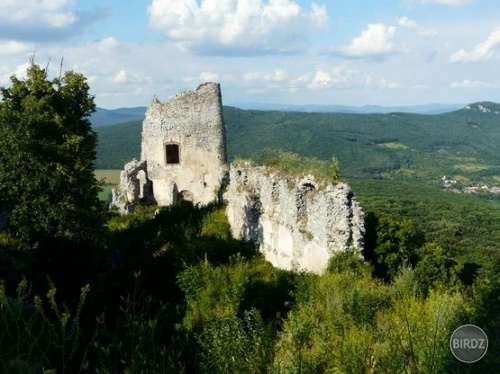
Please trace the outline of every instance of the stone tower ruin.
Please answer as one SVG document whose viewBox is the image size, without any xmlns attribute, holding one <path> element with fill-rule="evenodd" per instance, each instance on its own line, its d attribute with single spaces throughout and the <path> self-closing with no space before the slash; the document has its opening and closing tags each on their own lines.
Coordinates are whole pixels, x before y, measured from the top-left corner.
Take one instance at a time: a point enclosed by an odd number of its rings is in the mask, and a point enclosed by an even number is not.
<svg viewBox="0 0 500 374">
<path fill-rule="evenodd" d="M 123 211 L 129 211 L 140 202 L 155 202 L 161 206 L 190 202 L 194 205 L 204 205 L 221 199 L 221 190 L 227 174 L 225 127 L 223 118 L 220 85 L 215 83 L 203 83 L 196 90 L 180 93 L 170 98 L 168 102 L 162 103 L 155 97 L 148 108 L 143 123 L 141 149 L 141 161 L 133 161 L 126 165 L 122 173 L 119 191 L 114 192 L 112 204 L 117 206 Z"/>
</svg>

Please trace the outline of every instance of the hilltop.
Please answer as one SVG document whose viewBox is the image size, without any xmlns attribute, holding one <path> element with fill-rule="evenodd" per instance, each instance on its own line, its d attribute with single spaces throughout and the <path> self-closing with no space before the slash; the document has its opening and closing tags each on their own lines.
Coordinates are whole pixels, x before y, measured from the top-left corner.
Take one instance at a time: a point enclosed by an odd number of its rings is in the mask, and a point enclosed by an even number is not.
<svg viewBox="0 0 500 374">
<path fill-rule="evenodd" d="M 95 112 L 91 115 L 90 120 L 94 127 L 107 126 L 126 122 L 135 121 L 143 121 L 147 107 L 120 108 L 111 110 L 97 107 Z"/>
</svg>

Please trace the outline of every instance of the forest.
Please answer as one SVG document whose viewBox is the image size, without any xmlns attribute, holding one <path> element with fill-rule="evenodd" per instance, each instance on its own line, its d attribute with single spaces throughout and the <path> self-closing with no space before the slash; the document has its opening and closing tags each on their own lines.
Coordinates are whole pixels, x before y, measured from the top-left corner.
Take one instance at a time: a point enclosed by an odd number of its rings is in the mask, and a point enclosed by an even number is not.
<svg viewBox="0 0 500 374">
<path fill-rule="evenodd" d="M 13 79 L 11 88 L 2 88 L 0 151 L 0 227 L 0 373 L 444 373 L 494 373 L 500 362 L 500 320 L 497 313 L 500 303 L 500 200 L 490 195 L 465 196 L 444 191 L 432 181 L 447 167 L 464 176 L 463 183 L 497 176 L 494 167 L 499 164 L 494 147 L 499 131 L 494 113 L 462 113 L 434 116 L 404 115 L 375 116 L 357 133 L 350 114 L 334 116 L 339 125 L 330 128 L 332 115 L 242 111 L 234 108 L 225 108 L 230 158 L 240 156 L 275 165 L 276 149 L 295 152 L 308 160 L 340 158 L 340 177 L 349 181 L 365 212 L 365 245 L 360 254 L 346 251 L 333 256 L 324 275 L 274 269 L 252 245 L 232 239 L 223 205 L 144 207 L 134 214 L 121 216 L 97 198 L 104 185 L 93 176 L 94 167 L 116 169 L 135 156 L 140 138 L 140 122 L 100 127 L 95 137 L 87 117 L 95 108 L 83 76 L 71 72 L 49 82 L 43 69 L 32 64 L 26 81 Z M 476 324 L 488 334 L 489 350 L 480 361 L 466 365 L 453 357 L 449 347 L 450 334 L 462 324 Z M 492 174 L 482 175 L 460 165 L 480 164 Z M 433 169 L 425 169 L 435 155 L 444 155 Z M 390 168 L 391 161 L 400 159 L 399 168 Z M 433 137 L 434 130 L 440 131 L 445 140 Z M 137 129 L 122 135 L 116 130 Z M 411 162 L 401 163 L 410 154 Z"/>
</svg>

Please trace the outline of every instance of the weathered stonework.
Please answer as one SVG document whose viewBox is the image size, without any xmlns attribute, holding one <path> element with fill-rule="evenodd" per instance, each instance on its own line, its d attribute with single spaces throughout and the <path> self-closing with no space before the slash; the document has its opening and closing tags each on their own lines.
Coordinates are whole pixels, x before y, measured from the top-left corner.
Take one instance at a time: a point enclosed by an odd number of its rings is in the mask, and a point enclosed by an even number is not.
<svg viewBox="0 0 500 374">
<path fill-rule="evenodd" d="M 230 166 L 229 181 L 226 161 L 226 144 L 220 85 L 213 83 L 201 84 L 195 91 L 185 92 L 174 96 L 165 104 L 155 99 L 148 108 L 143 125 L 140 161 L 134 160 L 124 166 L 118 190 L 113 191 L 112 205 L 116 206 L 124 213 L 132 212 L 137 205 L 155 203 L 163 207 L 188 201 L 194 205 L 205 205 L 211 202 L 224 200 L 227 205 L 227 215 L 234 238 L 254 242 L 268 261 L 279 268 L 312 271 L 320 274 L 325 269 L 333 253 L 350 249 L 360 251 L 363 247 L 363 214 L 350 188 L 344 182 L 334 185 L 316 180 L 312 175 L 302 177 L 278 174 L 267 168 L 251 166 L 247 164 Z M 227 185 L 227 192 L 222 197 L 222 189 Z"/>
<path fill-rule="evenodd" d="M 120 186 L 118 190 L 114 189 L 112 191 L 112 204 L 119 208 L 122 213 L 131 213 L 137 205 L 144 204 L 153 204 L 155 201 L 152 189 L 152 182 L 148 179 L 147 172 L 147 160 L 138 161 L 134 159 L 134 160 L 126 164 L 120 175 Z"/>
<path fill-rule="evenodd" d="M 188 201 L 196 205 L 204 205 L 220 199 L 221 191 L 227 175 L 225 129 L 222 113 L 222 101 L 219 83 L 204 83 L 195 90 L 181 93 L 170 98 L 165 104 L 154 98 L 147 110 L 143 126 L 141 148 L 141 162 L 146 162 L 145 176 L 152 186 L 151 196 L 146 196 L 149 200 L 153 199 L 160 205 L 164 206 Z M 112 204 L 121 208 L 124 205 L 137 205 L 135 176 L 131 175 L 131 179 L 121 179 L 120 192 L 113 197 Z"/>
<path fill-rule="evenodd" d="M 357 203 L 353 193 L 347 184 L 341 183 L 335 185 L 316 181 L 312 175 L 301 177 L 288 176 L 284 177 L 264 167 L 255 167 L 245 164 L 231 167 L 229 188 L 225 196 L 227 200 L 227 214 L 234 238 L 255 242 L 268 261 L 278 267 L 286 269 L 304 270 L 320 273 L 326 269 L 329 260 L 334 253 L 349 249 L 358 251 L 363 248 L 363 237 L 364 233 L 363 212 Z"/>
</svg>

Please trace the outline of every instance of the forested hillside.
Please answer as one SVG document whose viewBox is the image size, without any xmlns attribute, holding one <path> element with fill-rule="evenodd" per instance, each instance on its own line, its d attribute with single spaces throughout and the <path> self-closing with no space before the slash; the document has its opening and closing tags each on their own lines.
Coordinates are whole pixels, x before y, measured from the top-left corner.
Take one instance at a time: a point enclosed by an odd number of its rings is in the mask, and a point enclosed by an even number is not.
<svg viewBox="0 0 500 374">
<path fill-rule="evenodd" d="M 498 105 L 493 103 L 471 104 L 468 109 L 437 115 L 425 115 L 402 113 L 376 114 L 311 113 L 245 110 L 229 107 L 223 108 L 227 131 L 227 138 L 229 161 L 238 156 L 261 160 L 267 156 L 270 150 L 281 149 L 295 152 L 302 155 L 328 159 L 334 154 L 339 158 L 343 169 L 343 176 L 348 179 L 366 178 L 437 182 L 445 174 L 464 184 L 474 184 L 480 181 L 485 183 L 500 184 L 500 154 L 497 149 L 500 142 L 500 115 L 496 113 Z M 120 169 L 126 161 L 139 156 L 141 123 L 137 121 L 97 129 L 100 141 L 98 152 L 97 168 Z M 491 108 L 489 112 L 480 110 L 478 104 L 485 108 Z"/>
</svg>

